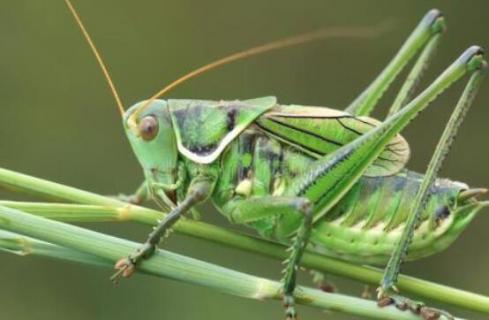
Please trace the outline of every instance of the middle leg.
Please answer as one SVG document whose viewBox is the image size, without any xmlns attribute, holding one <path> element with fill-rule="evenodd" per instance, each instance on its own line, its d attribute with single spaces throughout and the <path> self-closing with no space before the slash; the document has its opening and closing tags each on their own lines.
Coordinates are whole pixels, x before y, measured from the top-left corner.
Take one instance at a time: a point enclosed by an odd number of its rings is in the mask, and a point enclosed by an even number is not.
<svg viewBox="0 0 489 320">
<path fill-rule="evenodd" d="M 304 251 L 308 243 L 312 225 L 312 208 L 309 201 L 305 198 L 295 197 L 282 197 L 266 196 L 264 197 L 254 197 L 246 199 L 235 199 L 230 201 L 223 209 L 227 211 L 232 221 L 236 223 L 251 223 L 272 217 L 277 219 L 275 229 L 280 229 L 282 224 L 292 225 L 299 221 L 300 225 L 293 238 L 289 247 L 290 255 L 284 262 L 285 266 L 282 279 L 283 285 L 283 302 L 287 320 L 293 320 L 297 319 L 297 313 L 295 309 L 294 293 L 296 285 L 297 272 L 300 261 Z M 269 233 L 281 233 L 277 230 L 263 231 Z"/>
</svg>

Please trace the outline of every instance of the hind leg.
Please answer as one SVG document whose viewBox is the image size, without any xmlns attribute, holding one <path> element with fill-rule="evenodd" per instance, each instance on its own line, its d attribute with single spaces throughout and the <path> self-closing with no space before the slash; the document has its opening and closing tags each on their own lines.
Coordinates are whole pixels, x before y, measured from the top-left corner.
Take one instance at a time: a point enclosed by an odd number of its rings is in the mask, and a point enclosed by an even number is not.
<svg viewBox="0 0 489 320">
<path fill-rule="evenodd" d="M 346 108 L 346 111 L 354 115 L 361 116 L 368 116 L 377 104 L 379 100 L 395 79 L 412 58 L 418 53 L 421 48 L 433 46 L 434 39 L 439 37 L 441 33 L 445 30 L 445 25 L 443 17 L 440 11 L 433 9 L 426 14 L 421 21 L 402 46 L 395 56 L 370 85 Z M 428 59 L 420 59 L 424 55 L 432 56 L 433 50 L 424 49 L 424 52 L 416 64 L 424 66 L 428 63 Z M 413 86 L 417 81 L 412 82 Z M 408 83 L 412 81 L 405 81 Z"/>
<path fill-rule="evenodd" d="M 484 61 L 478 63 L 471 76 L 460 99 L 457 104 L 451 116 L 436 148 L 420 187 L 415 198 L 412 211 L 404 228 L 399 244 L 392 254 L 387 266 L 378 292 L 379 304 L 384 305 L 394 303 L 401 308 L 410 308 L 414 313 L 419 313 L 426 319 L 435 319 L 442 314 L 450 318 L 449 315 L 441 311 L 426 307 L 423 303 L 414 302 L 400 296 L 397 293 L 396 285 L 401 263 L 406 254 L 420 215 L 429 195 L 429 190 L 438 173 L 443 161 L 447 154 L 454 139 L 458 129 L 472 103 L 480 85 L 483 70 L 479 70 L 486 67 Z M 467 67 L 470 69 L 475 66 L 469 63 Z"/>
</svg>

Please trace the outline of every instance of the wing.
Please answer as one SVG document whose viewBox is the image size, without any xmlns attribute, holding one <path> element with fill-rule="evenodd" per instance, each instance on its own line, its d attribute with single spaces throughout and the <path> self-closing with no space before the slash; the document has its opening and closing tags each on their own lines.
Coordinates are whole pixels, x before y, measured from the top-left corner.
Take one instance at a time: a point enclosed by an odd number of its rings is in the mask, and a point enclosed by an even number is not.
<svg viewBox="0 0 489 320">
<path fill-rule="evenodd" d="M 314 157 L 321 157 L 334 151 L 377 126 L 380 122 L 374 119 L 366 117 L 356 117 L 342 111 L 323 107 L 316 107 L 292 105 L 286 106 L 277 106 L 267 112 L 256 120 L 257 126 L 267 133 L 282 141 L 294 146 Z M 378 158 L 366 172 L 365 176 L 386 176 L 398 173 L 406 164 L 409 159 L 410 151 L 408 143 L 402 136 L 398 135 L 389 143 Z"/>
<path fill-rule="evenodd" d="M 216 160 L 226 147 L 247 127 L 262 114 L 276 105 L 276 97 L 265 97 L 251 100 L 239 101 L 219 101 L 197 100 L 168 100 L 173 125 L 176 136 L 179 152 L 194 162 L 205 164 L 211 163 Z"/>
</svg>

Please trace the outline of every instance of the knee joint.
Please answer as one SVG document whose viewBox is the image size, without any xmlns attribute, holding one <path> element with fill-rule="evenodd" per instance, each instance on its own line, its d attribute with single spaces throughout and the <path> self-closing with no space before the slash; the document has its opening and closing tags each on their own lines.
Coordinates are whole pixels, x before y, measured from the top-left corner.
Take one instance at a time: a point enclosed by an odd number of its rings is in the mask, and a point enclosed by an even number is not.
<svg viewBox="0 0 489 320">
<path fill-rule="evenodd" d="M 312 203 L 307 199 L 304 198 L 300 198 L 296 200 L 294 204 L 297 210 L 301 213 L 307 216 L 308 215 L 311 213 L 312 209 Z"/>
<path fill-rule="evenodd" d="M 203 190 L 199 188 L 197 188 L 193 190 L 192 189 L 191 196 L 196 202 L 200 202 L 205 200 L 207 197 L 207 193 Z"/>
</svg>

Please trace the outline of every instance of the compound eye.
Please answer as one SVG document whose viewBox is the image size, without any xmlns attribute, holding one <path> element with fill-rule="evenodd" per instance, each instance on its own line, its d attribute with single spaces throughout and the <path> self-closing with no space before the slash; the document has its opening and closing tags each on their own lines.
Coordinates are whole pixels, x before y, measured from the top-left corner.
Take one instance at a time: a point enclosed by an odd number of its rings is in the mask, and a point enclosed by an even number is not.
<svg viewBox="0 0 489 320">
<path fill-rule="evenodd" d="M 140 134 L 143 139 L 147 141 L 154 139 L 158 132 L 158 128 L 159 128 L 157 119 L 153 116 L 146 116 L 140 121 L 139 126 L 138 124 Z"/>
</svg>

